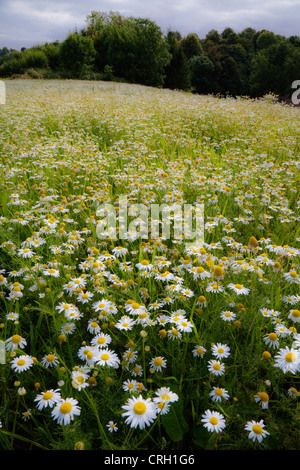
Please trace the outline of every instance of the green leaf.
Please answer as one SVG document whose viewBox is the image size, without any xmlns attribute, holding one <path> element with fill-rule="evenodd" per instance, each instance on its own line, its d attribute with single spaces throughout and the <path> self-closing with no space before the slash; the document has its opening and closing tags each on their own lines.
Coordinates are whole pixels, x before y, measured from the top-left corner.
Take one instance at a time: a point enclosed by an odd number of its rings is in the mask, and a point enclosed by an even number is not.
<svg viewBox="0 0 300 470">
<path fill-rule="evenodd" d="M 162 416 L 162 423 L 165 430 L 170 438 L 175 442 L 181 441 L 184 435 L 188 429 L 188 425 L 183 415 L 183 405 L 181 400 L 177 402 L 171 403 L 170 409 L 168 413 Z"/>
</svg>

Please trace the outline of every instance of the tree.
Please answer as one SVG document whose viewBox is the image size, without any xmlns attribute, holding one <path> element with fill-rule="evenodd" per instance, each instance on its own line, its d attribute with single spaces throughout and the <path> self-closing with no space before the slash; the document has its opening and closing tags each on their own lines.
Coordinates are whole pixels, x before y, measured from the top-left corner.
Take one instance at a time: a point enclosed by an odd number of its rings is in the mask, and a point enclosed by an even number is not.
<svg viewBox="0 0 300 470">
<path fill-rule="evenodd" d="M 95 51 L 92 39 L 74 32 L 69 34 L 65 40 L 60 44 L 59 55 L 61 65 L 67 77 L 76 78 L 84 78 L 86 73 L 92 69 L 95 55 Z"/>
<path fill-rule="evenodd" d="M 190 88 L 190 80 L 188 66 L 188 62 L 180 44 L 181 34 L 178 32 L 169 31 L 166 38 L 166 41 L 168 45 L 168 49 L 171 55 L 171 59 L 169 63 L 165 68 L 165 74 L 164 87 L 172 89 L 187 90 Z"/>
<path fill-rule="evenodd" d="M 250 79 L 251 94 L 254 96 L 261 96 L 270 92 L 281 96 L 285 96 L 291 92 L 291 85 L 295 78 L 300 77 L 300 49 L 295 47 L 289 42 L 278 37 L 276 42 L 271 42 L 269 46 L 262 49 L 255 55 L 252 61 L 252 67 Z"/>
<path fill-rule="evenodd" d="M 94 45 L 96 52 L 95 62 L 99 71 L 103 71 L 105 66 L 108 65 L 112 67 L 115 75 L 123 78 L 128 81 L 153 86 L 162 86 L 164 81 L 164 70 L 171 58 L 167 45 L 160 28 L 153 22 L 147 19 L 139 18 L 125 18 L 117 13 L 103 14 L 94 12 L 92 18 L 88 17 L 88 25 L 87 30 L 94 39 Z"/>
<path fill-rule="evenodd" d="M 202 46 L 199 37 L 194 33 L 190 33 L 185 37 L 180 40 L 180 45 L 182 48 L 185 55 L 188 60 L 195 56 L 200 56 L 203 52 Z"/>
<path fill-rule="evenodd" d="M 214 65 L 212 61 L 206 56 L 202 54 L 202 55 L 192 57 L 189 62 L 190 76 L 191 83 L 197 93 L 202 94 L 213 93 L 215 90 L 214 69 Z"/>
</svg>

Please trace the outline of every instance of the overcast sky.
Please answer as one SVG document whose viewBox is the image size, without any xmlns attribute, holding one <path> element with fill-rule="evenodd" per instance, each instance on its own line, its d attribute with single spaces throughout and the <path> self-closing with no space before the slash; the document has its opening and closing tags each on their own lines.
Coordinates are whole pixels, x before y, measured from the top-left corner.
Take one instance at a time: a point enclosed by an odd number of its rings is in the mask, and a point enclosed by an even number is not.
<svg viewBox="0 0 300 470">
<path fill-rule="evenodd" d="M 179 31 L 183 36 L 193 32 L 203 39 L 208 31 L 215 29 L 221 33 L 227 27 L 231 27 L 238 33 L 247 27 L 251 27 L 258 31 L 262 29 L 266 29 L 285 36 L 300 35 L 300 0 L 170 0 L 50 0 L 0 0 L 0 48 L 5 47 L 18 49 L 57 40 L 62 41 L 71 31 L 79 30 L 86 25 L 86 18 L 92 11 L 117 12 L 126 17 L 130 16 L 150 19 L 156 23 L 165 34 L 168 30 Z"/>
</svg>

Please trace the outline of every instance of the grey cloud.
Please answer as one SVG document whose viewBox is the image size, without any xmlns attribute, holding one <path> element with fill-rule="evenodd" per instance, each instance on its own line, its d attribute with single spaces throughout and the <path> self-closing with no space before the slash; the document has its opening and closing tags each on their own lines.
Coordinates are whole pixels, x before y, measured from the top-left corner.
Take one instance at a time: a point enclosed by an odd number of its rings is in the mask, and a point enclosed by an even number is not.
<svg viewBox="0 0 300 470">
<path fill-rule="evenodd" d="M 230 27 L 237 32 L 241 31 L 247 27 L 251 27 L 257 30 L 266 29 L 285 36 L 300 35 L 299 15 L 300 11 L 300 2 L 295 0 L 277 0 L 273 1 L 243 0 L 152 0 L 103 0 L 100 4 L 99 0 L 88 0 L 84 3 L 80 0 L 2 0 L 0 4 L 0 47 L 5 46 L 18 49 L 57 40 L 62 41 L 70 31 L 84 27 L 86 23 L 86 18 L 93 10 L 110 11 L 117 11 L 126 16 L 144 17 L 156 22 L 165 33 L 169 29 L 180 31 L 183 36 L 193 31 L 203 38 L 212 28 L 222 32 L 226 27 Z"/>
</svg>

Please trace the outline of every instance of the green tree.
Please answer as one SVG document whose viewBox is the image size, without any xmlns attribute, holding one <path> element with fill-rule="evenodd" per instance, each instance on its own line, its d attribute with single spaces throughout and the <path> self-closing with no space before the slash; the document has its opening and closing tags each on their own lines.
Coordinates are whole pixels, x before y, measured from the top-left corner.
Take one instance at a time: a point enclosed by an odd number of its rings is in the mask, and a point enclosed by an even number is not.
<svg viewBox="0 0 300 470">
<path fill-rule="evenodd" d="M 250 79 L 251 94 L 254 96 L 261 96 L 270 92 L 278 95 L 282 97 L 290 93 L 292 82 L 300 77 L 300 52 L 299 48 L 295 47 L 288 41 L 278 37 L 276 42 L 261 50 L 255 55 L 252 61 L 252 67 Z"/>
<path fill-rule="evenodd" d="M 185 55 L 188 60 L 195 56 L 200 56 L 203 52 L 202 46 L 199 38 L 197 34 L 193 33 L 190 33 L 185 37 L 180 40 L 180 45 Z"/>
<path fill-rule="evenodd" d="M 93 69 L 95 51 L 92 39 L 74 32 L 69 34 L 65 40 L 61 43 L 59 51 L 60 64 L 66 76 L 72 78 L 84 78 L 89 71 Z"/>
<path fill-rule="evenodd" d="M 181 36 L 179 32 L 175 31 L 169 31 L 166 37 L 166 41 L 168 45 L 168 49 L 171 55 L 171 59 L 169 63 L 165 68 L 165 74 L 164 87 L 172 89 L 187 90 L 190 88 L 190 78 L 188 66 L 188 62 L 181 46 L 180 43 Z"/>
<path fill-rule="evenodd" d="M 215 68 L 213 63 L 206 55 L 202 54 L 202 55 L 192 57 L 189 62 L 190 77 L 191 83 L 197 93 L 202 94 L 212 93 L 215 92 L 215 83 L 214 70 Z"/>
<path fill-rule="evenodd" d="M 87 30 L 90 37 L 93 37 L 96 54 L 95 63 L 99 71 L 103 73 L 105 65 L 112 67 L 115 75 L 124 78 L 125 80 L 151 86 L 162 86 L 164 81 L 164 71 L 171 58 L 168 47 L 161 30 L 155 23 L 147 19 L 130 17 L 126 19 L 119 14 L 111 12 L 109 15 L 101 13 L 94 12 L 87 19 L 88 23 Z"/>
</svg>

